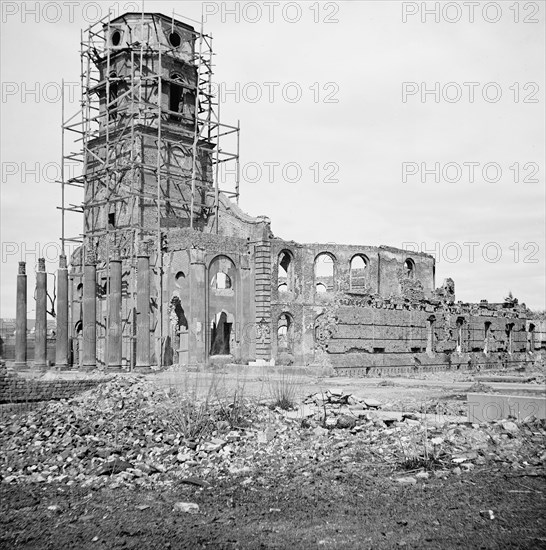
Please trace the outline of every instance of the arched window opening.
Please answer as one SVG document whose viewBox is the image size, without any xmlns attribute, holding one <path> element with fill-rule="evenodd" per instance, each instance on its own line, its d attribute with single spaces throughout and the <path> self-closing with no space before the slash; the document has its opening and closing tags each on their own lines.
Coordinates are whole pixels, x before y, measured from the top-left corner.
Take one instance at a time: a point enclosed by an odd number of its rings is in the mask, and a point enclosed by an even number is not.
<svg viewBox="0 0 546 550">
<path fill-rule="evenodd" d="M 316 292 L 320 293 L 327 292 L 333 292 L 335 284 L 334 277 L 334 259 L 330 254 L 324 253 L 320 253 L 315 260 L 314 272 L 315 278 L 315 284 Z"/>
<path fill-rule="evenodd" d="M 230 289 L 232 288 L 232 284 L 231 279 L 226 273 L 220 271 L 220 272 L 216 273 L 212 279 L 211 284 L 212 287 L 219 290 Z"/>
<path fill-rule="evenodd" d="M 171 78 L 169 94 L 169 111 L 171 111 L 169 118 L 176 121 L 181 122 L 181 116 L 174 113 L 181 113 L 180 107 L 183 106 L 183 102 L 184 88 L 182 84 L 182 77 L 178 74 L 172 74 Z"/>
<path fill-rule="evenodd" d="M 406 277 L 412 279 L 414 278 L 415 274 L 415 264 L 413 260 L 409 258 L 405 260 L 404 265 L 404 272 Z"/>
<path fill-rule="evenodd" d="M 361 255 L 357 255 L 352 258 L 350 265 L 350 291 L 364 291 L 366 286 L 366 278 L 368 262 L 367 258 Z"/>
<path fill-rule="evenodd" d="M 76 288 L 77 292 L 77 298 L 80 302 L 83 301 L 83 283 L 79 283 Z"/>
<path fill-rule="evenodd" d="M 293 338 L 292 339 L 293 325 L 292 320 L 290 315 L 284 313 L 280 315 L 278 322 L 277 337 L 277 344 L 279 352 L 284 351 L 289 352 L 292 350 L 292 346 Z"/>
<path fill-rule="evenodd" d="M 292 257 L 288 251 L 283 251 L 279 254 L 278 261 L 278 288 L 279 292 L 284 292 L 292 290 Z"/>
<path fill-rule="evenodd" d="M 190 124 L 194 122 L 195 112 L 195 95 L 193 91 L 185 87 L 183 79 L 180 75 L 175 73 L 171 75 L 171 78 L 169 94 L 169 119 L 175 121 Z"/>
<path fill-rule="evenodd" d="M 230 343 L 232 324 L 227 322 L 227 316 L 225 312 L 220 312 L 211 323 L 211 342 L 210 355 L 230 355 Z"/>
</svg>

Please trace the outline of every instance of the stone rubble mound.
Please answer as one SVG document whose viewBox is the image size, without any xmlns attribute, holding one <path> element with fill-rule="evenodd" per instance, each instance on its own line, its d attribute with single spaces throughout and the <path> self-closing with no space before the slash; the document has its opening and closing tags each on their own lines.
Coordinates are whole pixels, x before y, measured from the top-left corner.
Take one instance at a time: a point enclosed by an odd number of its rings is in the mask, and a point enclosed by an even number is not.
<svg viewBox="0 0 546 550">
<path fill-rule="evenodd" d="M 535 419 L 521 424 L 508 420 L 482 425 L 446 421 L 429 423 L 411 413 L 399 413 L 381 410 L 381 403 L 372 399 L 359 399 L 347 393 L 331 390 L 309 396 L 297 409 L 287 411 L 250 400 L 209 403 L 208 408 L 196 408 L 199 414 L 181 424 L 181 400 L 176 394 L 138 376 L 119 376 L 72 399 L 48 403 L 29 413 L 10 416 L 0 421 L 0 478 L 3 483 L 58 483 L 118 487 L 125 484 L 151 486 L 171 483 L 175 480 L 204 487 L 217 478 L 240 476 L 244 485 L 262 476 L 319 475 L 322 468 L 333 463 L 346 472 L 373 467 L 402 479 L 406 470 L 420 471 L 415 479 L 426 480 L 429 471 L 438 476 L 456 475 L 475 468 L 504 468 L 532 475 L 544 475 L 546 423 Z M 199 437 L 189 438 L 183 434 L 189 422 L 201 422 L 206 415 L 208 428 Z"/>
</svg>

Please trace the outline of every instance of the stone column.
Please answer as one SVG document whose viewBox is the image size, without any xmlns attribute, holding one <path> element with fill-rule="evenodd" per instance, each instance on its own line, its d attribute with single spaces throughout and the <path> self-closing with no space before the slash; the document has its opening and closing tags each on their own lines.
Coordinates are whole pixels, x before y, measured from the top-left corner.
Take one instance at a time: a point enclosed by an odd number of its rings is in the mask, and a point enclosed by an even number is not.
<svg viewBox="0 0 546 550">
<path fill-rule="evenodd" d="M 96 368 L 96 265 L 95 254 L 90 248 L 86 248 L 84 264 L 83 289 L 83 369 L 88 370 Z"/>
<path fill-rule="evenodd" d="M 68 315 L 69 311 L 68 304 L 68 277 L 67 260 L 65 255 L 61 255 L 59 259 L 59 268 L 57 274 L 57 317 L 56 340 L 56 369 L 67 369 L 69 362 L 68 352 L 69 348 L 68 321 Z"/>
<path fill-rule="evenodd" d="M 27 367 L 27 287 L 26 262 L 19 262 L 17 281 L 16 298 L 16 331 L 15 354 L 15 368 L 22 369 Z"/>
<path fill-rule="evenodd" d="M 38 269 L 36 275 L 36 313 L 35 334 L 34 357 L 34 368 L 41 369 L 47 368 L 47 274 L 45 270 L 45 258 L 38 258 Z"/>
<path fill-rule="evenodd" d="M 148 371 L 150 368 L 150 317 L 149 313 L 150 303 L 150 259 L 143 243 L 141 243 L 138 253 L 137 266 L 137 300 L 136 323 L 136 370 L 141 371 Z"/>
<path fill-rule="evenodd" d="M 108 347 L 108 368 L 112 370 L 121 370 L 122 358 L 122 337 L 121 316 L 122 270 L 122 263 L 118 252 L 114 251 L 113 255 L 110 261 L 109 268 L 110 274 L 108 300 L 109 300 Z"/>
</svg>

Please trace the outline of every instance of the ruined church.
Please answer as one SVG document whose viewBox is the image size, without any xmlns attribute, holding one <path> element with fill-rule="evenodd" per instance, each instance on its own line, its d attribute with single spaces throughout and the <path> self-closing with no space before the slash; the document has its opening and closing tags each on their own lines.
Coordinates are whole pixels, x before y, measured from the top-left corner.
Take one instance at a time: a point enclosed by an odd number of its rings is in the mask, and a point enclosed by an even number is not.
<svg viewBox="0 0 546 550">
<path fill-rule="evenodd" d="M 229 189 L 220 189 L 218 174 L 225 162 L 233 163 L 235 174 L 239 168 L 238 125 L 221 122 L 212 84 L 212 40 L 199 25 L 157 13 L 128 13 L 114 19 L 104 20 L 86 30 L 82 44 L 82 108 L 77 117 L 64 123 L 63 131 L 77 131 L 83 145 L 80 155 L 83 174 L 64 183 L 82 188 L 83 237 L 81 245 L 69 259 L 62 258 L 58 276 L 57 351 L 55 362 L 59 368 L 143 371 L 161 367 L 202 368 L 208 365 L 239 364 L 302 365 L 327 367 L 339 374 L 361 375 L 378 373 L 472 368 L 489 365 L 524 365 L 546 346 L 546 339 L 524 305 L 510 299 L 497 304 L 457 302 L 453 280 L 436 281 L 434 256 L 385 246 L 302 244 L 278 238 L 268 217 L 246 215 L 238 206 L 239 180 Z M 63 203 L 63 216 L 75 208 Z M 63 245 L 71 239 L 63 234 Z"/>
</svg>

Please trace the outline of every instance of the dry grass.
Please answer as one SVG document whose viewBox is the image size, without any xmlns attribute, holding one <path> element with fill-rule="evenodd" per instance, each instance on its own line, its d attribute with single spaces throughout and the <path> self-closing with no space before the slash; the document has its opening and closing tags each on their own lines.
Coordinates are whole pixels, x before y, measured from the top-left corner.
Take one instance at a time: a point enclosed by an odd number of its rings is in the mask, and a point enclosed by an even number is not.
<svg viewBox="0 0 546 550">
<path fill-rule="evenodd" d="M 273 408 L 278 407 L 283 410 L 291 410 L 297 406 L 301 382 L 299 378 L 283 369 L 279 380 L 269 380 L 269 390 L 272 401 L 271 405 Z"/>
</svg>

